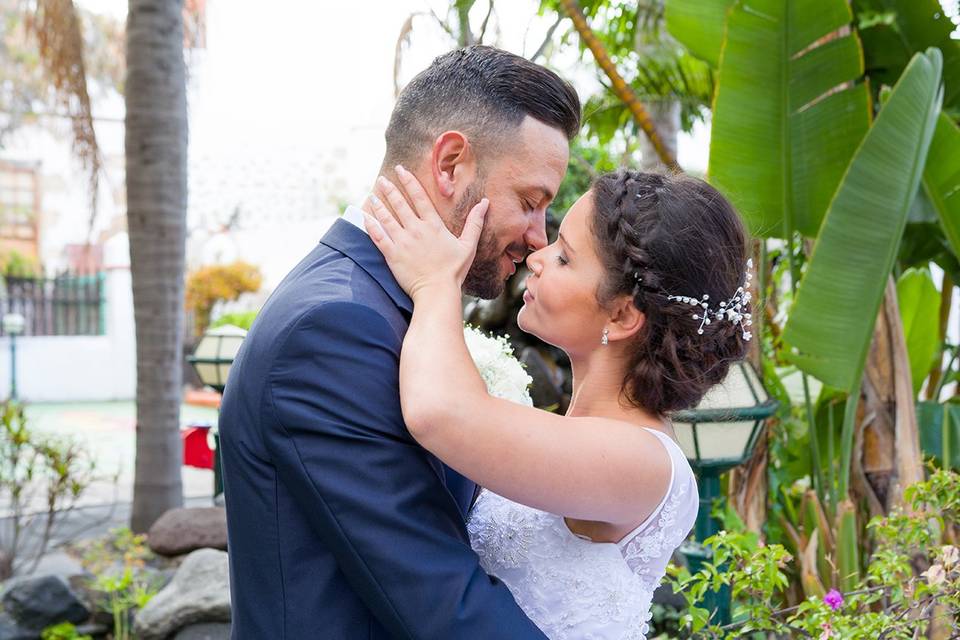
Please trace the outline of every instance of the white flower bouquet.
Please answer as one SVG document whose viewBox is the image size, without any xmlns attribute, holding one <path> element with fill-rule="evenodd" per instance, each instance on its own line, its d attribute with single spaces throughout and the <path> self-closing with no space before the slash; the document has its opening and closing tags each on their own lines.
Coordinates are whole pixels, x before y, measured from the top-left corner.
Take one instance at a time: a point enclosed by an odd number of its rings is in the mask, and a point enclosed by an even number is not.
<svg viewBox="0 0 960 640">
<path fill-rule="evenodd" d="M 513 347 L 505 336 L 488 336 L 475 327 L 464 324 L 464 336 L 469 352 L 490 394 L 495 397 L 529 406 L 533 405 L 528 389 L 533 380 L 513 353 Z"/>
</svg>

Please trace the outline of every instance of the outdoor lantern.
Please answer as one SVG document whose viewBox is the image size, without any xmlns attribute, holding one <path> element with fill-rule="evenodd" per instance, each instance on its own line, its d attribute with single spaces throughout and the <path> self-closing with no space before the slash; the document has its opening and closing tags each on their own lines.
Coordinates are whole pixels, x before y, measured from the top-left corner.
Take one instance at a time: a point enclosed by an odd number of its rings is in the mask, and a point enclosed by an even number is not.
<svg viewBox="0 0 960 640">
<path fill-rule="evenodd" d="M 697 539 L 702 540 L 717 532 L 708 521 L 713 500 L 720 495 L 719 478 L 722 473 L 745 462 L 751 455 L 762 430 L 763 422 L 775 412 L 778 404 L 767 393 L 752 365 L 745 360 L 732 365 L 725 380 L 711 389 L 696 408 L 673 413 L 673 425 L 677 440 L 697 475 L 701 498 L 700 511 L 697 526 Z"/>
<path fill-rule="evenodd" d="M 24 316 L 18 313 L 8 313 L 3 316 L 1 325 L 4 333 L 10 337 L 10 358 L 11 362 L 10 401 L 17 401 L 16 358 L 16 337 L 24 333 L 26 326 L 26 322 Z"/>
<path fill-rule="evenodd" d="M 674 413 L 672 417 L 675 434 L 680 445 L 698 478 L 700 502 L 695 529 L 696 540 L 700 543 L 719 531 L 719 523 L 711 515 L 713 503 L 720 495 L 720 476 L 725 472 L 745 462 L 751 455 L 761 433 L 763 424 L 777 409 L 777 402 L 768 395 L 752 365 L 744 360 L 733 365 L 724 381 L 712 388 L 696 408 Z M 707 610 L 717 610 L 719 623 L 726 624 L 730 618 L 728 590 L 722 588 L 720 593 L 707 592 L 703 603 Z M 698 543 L 681 547 L 692 572 L 696 572 L 703 563 L 711 558 L 708 550 Z"/>
<path fill-rule="evenodd" d="M 244 329 L 231 325 L 225 325 L 205 331 L 192 356 L 187 358 L 203 384 L 223 393 L 231 366 L 247 333 Z M 212 430 L 214 444 L 212 466 L 214 473 L 214 497 L 219 496 L 223 491 L 223 484 L 221 468 L 218 430 Z M 191 440 L 185 442 L 185 452 L 192 452 L 196 449 L 203 449 L 207 438 L 206 432 L 202 435 L 197 432 L 189 432 L 186 437 Z M 203 443 L 199 442 L 202 437 Z"/>
<path fill-rule="evenodd" d="M 243 329 L 229 324 L 205 331 L 192 356 L 187 358 L 195 370 L 203 384 L 209 386 L 222 393 L 227 380 L 230 368 L 247 332 Z"/>
<path fill-rule="evenodd" d="M 6 313 L 2 319 L 2 327 L 5 334 L 13 336 L 21 335 L 24 333 L 26 321 L 23 315 L 18 313 Z"/>
</svg>

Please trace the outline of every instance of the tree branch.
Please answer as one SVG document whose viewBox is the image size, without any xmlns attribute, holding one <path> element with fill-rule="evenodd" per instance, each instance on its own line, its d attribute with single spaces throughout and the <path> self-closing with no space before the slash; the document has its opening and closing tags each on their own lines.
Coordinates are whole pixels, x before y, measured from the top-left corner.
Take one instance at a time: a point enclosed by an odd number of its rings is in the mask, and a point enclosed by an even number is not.
<svg viewBox="0 0 960 640">
<path fill-rule="evenodd" d="M 477 42 L 482 44 L 487 28 L 490 18 L 493 13 L 494 5 L 494 0 L 488 0 L 488 10 L 484 19 L 482 23 L 480 33 L 477 39 Z"/>
<path fill-rule="evenodd" d="M 640 101 L 634 92 L 619 73 L 602 44 L 594 34 L 576 0 L 561 0 L 561 6 L 573 22 L 576 29 L 584 43 L 590 50 L 598 64 L 611 81 L 615 93 L 628 107 L 634 119 L 646 135 L 662 163 L 672 170 L 681 171 L 674 156 L 667 148 L 659 134 L 647 109 Z"/>
<path fill-rule="evenodd" d="M 529 59 L 534 62 L 544 53 L 546 48 L 549 44 L 557 28 L 563 20 L 563 13 L 557 15 L 556 21 L 551 25 L 546 34 L 544 39 L 535 52 Z"/>
</svg>

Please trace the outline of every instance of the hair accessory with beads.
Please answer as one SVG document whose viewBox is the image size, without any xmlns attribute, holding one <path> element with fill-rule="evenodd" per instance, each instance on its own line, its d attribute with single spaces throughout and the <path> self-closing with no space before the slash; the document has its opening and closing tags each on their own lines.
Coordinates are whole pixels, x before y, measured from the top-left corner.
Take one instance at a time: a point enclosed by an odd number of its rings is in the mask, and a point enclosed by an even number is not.
<svg viewBox="0 0 960 640">
<path fill-rule="evenodd" d="M 735 293 L 729 300 L 720 302 L 718 307 L 712 308 L 709 302 L 709 295 L 705 294 L 700 299 L 684 296 L 669 295 L 667 299 L 701 307 L 691 318 L 701 321 L 697 334 L 703 334 L 705 325 L 709 325 L 714 321 L 726 320 L 740 326 L 744 340 L 749 341 L 752 337 L 752 332 L 747 328 L 752 325 L 751 314 L 743 312 L 744 307 L 751 301 L 750 285 L 752 278 L 751 270 L 753 266 L 752 259 L 748 259 L 743 285 L 739 287 Z"/>
</svg>

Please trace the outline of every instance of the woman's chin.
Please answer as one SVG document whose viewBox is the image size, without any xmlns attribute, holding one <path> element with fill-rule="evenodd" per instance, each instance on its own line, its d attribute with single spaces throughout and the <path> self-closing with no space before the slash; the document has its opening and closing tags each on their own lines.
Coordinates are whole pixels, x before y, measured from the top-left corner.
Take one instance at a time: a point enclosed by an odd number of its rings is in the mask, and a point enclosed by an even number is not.
<svg viewBox="0 0 960 640">
<path fill-rule="evenodd" d="M 519 329 L 525 333 L 533 336 L 545 342 L 547 342 L 538 331 L 534 323 L 526 319 L 525 318 L 526 305 L 524 305 L 518 313 L 517 320 L 517 325 Z"/>
</svg>

